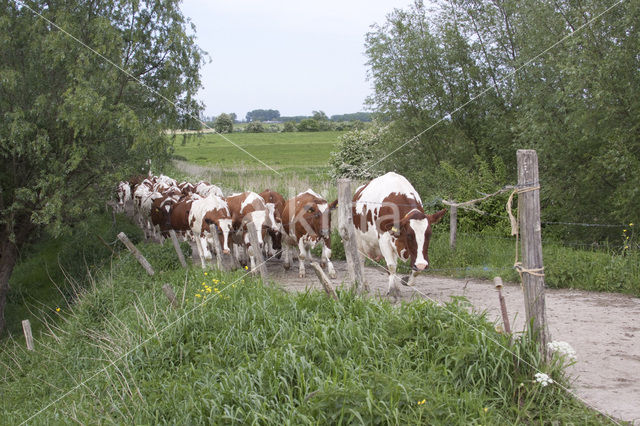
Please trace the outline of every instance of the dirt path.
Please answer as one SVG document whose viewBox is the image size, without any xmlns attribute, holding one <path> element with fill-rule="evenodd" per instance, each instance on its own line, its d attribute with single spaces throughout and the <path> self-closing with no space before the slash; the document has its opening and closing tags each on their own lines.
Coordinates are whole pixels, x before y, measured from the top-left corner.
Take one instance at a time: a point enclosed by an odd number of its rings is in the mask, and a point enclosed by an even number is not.
<svg viewBox="0 0 640 426">
<path fill-rule="evenodd" d="M 548 289 L 546 295 L 547 316 L 552 340 L 568 342 L 577 352 L 577 362 L 567 370 L 574 379 L 574 391 L 592 406 L 616 418 L 640 424 L 640 299 L 612 293 L 597 293 L 575 290 L 560 290 Z M 427 297 L 442 302 L 449 301 L 451 296 L 465 296 L 478 311 L 486 310 L 489 320 L 501 319 L 497 293 L 491 281 L 468 279 L 457 279 L 429 276 L 418 277 L 415 288 L 401 286 L 401 299 L 408 300 Z M 307 277 L 303 279 L 298 278 L 297 262 L 286 274 L 279 261 L 269 261 L 269 277 L 289 291 L 303 291 L 307 288 L 322 289 L 312 269 L 307 267 Z M 522 292 L 519 285 L 505 284 L 503 291 L 506 300 L 509 316 L 513 330 L 518 331 L 523 330 L 525 313 Z M 366 273 L 373 295 L 386 294 L 388 278 L 381 269 L 367 267 Z M 339 276 L 334 282 L 339 284 L 346 275 L 346 263 L 338 261 L 333 263 Z"/>
</svg>

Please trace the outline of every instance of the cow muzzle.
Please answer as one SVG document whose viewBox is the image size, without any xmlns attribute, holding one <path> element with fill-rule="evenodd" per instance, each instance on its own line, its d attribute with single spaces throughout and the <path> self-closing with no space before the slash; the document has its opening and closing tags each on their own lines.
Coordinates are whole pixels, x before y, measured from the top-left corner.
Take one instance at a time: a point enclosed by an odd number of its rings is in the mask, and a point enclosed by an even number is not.
<svg viewBox="0 0 640 426">
<path fill-rule="evenodd" d="M 320 233 L 322 238 L 328 238 L 330 235 L 330 230 L 328 229 L 322 229 Z"/>
<path fill-rule="evenodd" d="M 425 270 L 428 266 L 428 264 L 426 263 L 417 263 L 412 266 L 412 270 L 415 271 L 421 271 Z"/>
</svg>

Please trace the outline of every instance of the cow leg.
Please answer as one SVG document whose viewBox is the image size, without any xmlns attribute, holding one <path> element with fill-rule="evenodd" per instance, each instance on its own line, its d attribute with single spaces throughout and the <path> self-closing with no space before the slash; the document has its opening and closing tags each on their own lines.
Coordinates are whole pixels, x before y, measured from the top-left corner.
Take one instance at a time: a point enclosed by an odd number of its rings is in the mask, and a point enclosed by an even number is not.
<svg viewBox="0 0 640 426">
<path fill-rule="evenodd" d="M 202 242 L 200 236 L 196 234 L 194 234 L 196 248 L 201 262 L 201 267 L 205 270 L 206 266 L 204 254 L 202 248 Z"/>
<path fill-rule="evenodd" d="M 302 238 L 298 240 L 299 256 L 299 276 L 300 278 L 304 278 L 306 273 L 305 272 L 305 265 L 304 265 L 306 257 L 305 253 L 307 252 L 303 238 Z"/>
<path fill-rule="evenodd" d="M 325 244 L 323 242 L 322 253 L 322 262 L 327 264 L 327 270 L 329 274 L 330 278 L 335 279 L 337 275 L 333 265 L 330 259 L 331 255 L 331 249 L 327 248 Z"/>
<path fill-rule="evenodd" d="M 283 244 L 282 248 L 283 258 L 284 256 L 283 262 L 283 266 L 285 270 L 289 270 L 291 266 L 291 256 L 289 247 L 287 244 Z"/>
<path fill-rule="evenodd" d="M 412 286 L 415 284 L 415 280 L 419 273 L 418 271 L 412 271 L 406 283 L 407 286 Z"/>
<path fill-rule="evenodd" d="M 389 274 L 388 290 L 387 295 L 393 297 L 396 302 L 400 294 L 399 288 L 397 284 L 396 275 L 396 264 L 388 264 L 387 267 Z"/>
</svg>

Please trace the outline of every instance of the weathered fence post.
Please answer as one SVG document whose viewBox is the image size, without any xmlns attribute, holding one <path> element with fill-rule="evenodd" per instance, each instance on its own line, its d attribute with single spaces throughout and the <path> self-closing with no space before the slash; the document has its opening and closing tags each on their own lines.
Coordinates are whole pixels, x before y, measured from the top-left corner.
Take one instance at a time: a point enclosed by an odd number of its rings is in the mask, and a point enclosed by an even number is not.
<svg viewBox="0 0 640 426">
<path fill-rule="evenodd" d="M 321 266 L 316 262 L 312 262 L 310 264 L 313 268 L 327 295 L 332 298 L 336 301 L 338 301 L 338 298 L 331 284 L 329 279 L 323 271 Z"/>
<path fill-rule="evenodd" d="M 187 268 L 187 264 L 185 259 L 175 232 L 172 228 L 169 232 L 173 245 L 178 257 L 179 261 L 183 268 Z"/>
<path fill-rule="evenodd" d="M 128 249 L 134 256 L 143 267 L 149 275 L 153 276 L 155 272 L 150 264 L 137 248 L 133 245 L 124 232 L 120 232 L 117 237 Z"/>
<path fill-rule="evenodd" d="M 217 267 L 220 270 L 224 270 L 224 265 L 222 259 L 222 249 L 217 231 L 214 228 L 214 231 L 210 234 L 212 235 L 211 239 L 212 241 L 213 251 L 215 252 Z M 212 258 L 212 262 L 213 264 L 213 260 Z"/>
<path fill-rule="evenodd" d="M 358 250 L 352 213 L 352 196 L 351 192 L 350 179 L 338 179 L 338 229 L 343 242 L 347 264 L 348 273 L 354 289 L 361 292 L 369 290 L 365 277 L 363 265 Z"/>
<path fill-rule="evenodd" d="M 178 308 L 178 304 L 176 298 L 176 296 L 171 286 L 167 283 L 162 286 L 162 290 L 165 295 L 169 300 L 172 307 L 174 308 Z"/>
<path fill-rule="evenodd" d="M 538 334 L 541 352 L 546 358 L 549 335 L 546 320 L 544 272 L 542 253 L 542 247 L 540 213 L 540 189 L 537 154 L 535 150 L 517 150 L 518 178 L 518 209 L 520 220 L 520 233 L 522 237 L 522 254 L 523 260 L 521 266 L 517 265 L 522 278 L 524 290 L 526 319 L 528 326 L 534 327 L 531 331 Z"/>
<path fill-rule="evenodd" d="M 267 269 L 266 264 L 263 257 L 261 248 L 259 244 L 257 231 L 254 223 L 250 221 L 246 224 L 249 233 L 249 237 L 253 254 L 256 264 L 256 266 L 261 276 L 263 283 L 267 284 Z"/>
<path fill-rule="evenodd" d="M 34 350 L 34 346 L 32 332 L 30 324 L 30 322 L 28 319 L 22 321 L 23 332 L 24 332 L 26 344 L 28 350 L 32 351 Z"/>
<path fill-rule="evenodd" d="M 503 284 L 501 277 L 497 276 L 494 279 L 494 285 L 498 292 L 499 301 L 504 327 L 504 331 L 511 336 L 511 332 L 509 319 L 506 306 L 506 302 L 501 290 L 502 290 Z"/>
<path fill-rule="evenodd" d="M 454 251 L 456 247 L 457 231 L 457 216 L 458 206 L 452 204 L 450 207 L 450 249 Z"/>
</svg>

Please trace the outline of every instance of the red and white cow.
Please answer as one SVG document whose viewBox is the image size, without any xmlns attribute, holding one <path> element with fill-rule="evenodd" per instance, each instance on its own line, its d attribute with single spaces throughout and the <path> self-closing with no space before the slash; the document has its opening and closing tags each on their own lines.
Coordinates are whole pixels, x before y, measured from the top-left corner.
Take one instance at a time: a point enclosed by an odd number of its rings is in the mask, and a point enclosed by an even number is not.
<svg viewBox="0 0 640 426">
<path fill-rule="evenodd" d="M 189 226 L 196 240 L 196 245 L 200 255 L 206 259 L 211 259 L 212 255 L 208 248 L 208 244 L 212 238 L 219 238 L 224 255 L 229 253 L 229 238 L 232 226 L 231 215 L 226 201 L 215 195 L 210 195 L 207 197 L 196 200 L 191 203 L 189 214 Z M 204 236 L 204 242 L 200 239 Z"/>
<path fill-rule="evenodd" d="M 121 181 L 118 184 L 116 191 L 116 211 L 121 212 L 125 211 L 125 204 L 133 200 L 131 187 L 129 182 Z"/>
<path fill-rule="evenodd" d="M 206 197 L 213 194 L 221 198 L 225 197 L 224 196 L 222 190 L 218 186 L 210 184 L 204 181 L 199 181 L 195 187 L 194 192 L 203 197 Z"/>
<path fill-rule="evenodd" d="M 279 231 L 268 230 L 265 236 L 265 250 L 268 257 L 272 257 L 276 254 L 279 259 L 282 247 L 282 222 L 281 215 L 285 204 L 285 200 L 283 196 L 277 192 L 267 189 L 259 194 L 265 201 L 268 209 L 272 212 Z"/>
<path fill-rule="evenodd" d="M 405 177 L 393 172 L 389 172 L 358 188 L 353 198 L 352 212 L 359 250 L 374 260 L 384 256 L 389 273 L 389 284 L 388 293 L 397 298 L 399 291 L 396 282 L 397 259 L 410 260 L 412 272 L 406 285 L 412 285 L 418 272 L 425 270 L 429 265 L 428 250 L 433 224 L 438 223 L 446 212 L 446 208 L 431 215 L 425 214 L 419 194 Z"/>
<path fill-rule="evenodd" d="M 273 208 L 269 208 L 263 198 L 255 192 L 248 191 L 241 193 L 233 194 L 226 198 L 233 220 L 233 227 L 236 232 L 234 239 L 235 247 L 242 247 L 246 248 L 252 270 L 256 269 L 254 249 L 261 250 L 266 232 L 270 230 L 276 232 L 279 230 L 275 220 Z M 260 247 L 254 248 L 251 244 L 246 226 L 248 222 L 253 222 L 258 235 L 258 240 Z M 235 253 L 236 257 L 241 257 L 239 252 Z"/>
<path fill-rule="evenodd" d="M 312 260 L 310 250 L 319 242 L 323 243 L 321 264 L 327 264 L 327 270 L 331 278 L 336 278 L 336 273 L 330 259 L 331 255 L 331 212 L 337 207 L 337 199 L 330 204 L 323 198 L 309 188 L 308 190 L 287 201 L 282 211 L 283 241 L 284 265 L 285 269 L 289 269 L 291 264 L 289 248 L 297 246 L 299 253 L 299 277 L 305 277 L 305 268 L 304 263 L 306 258 Z"/>
<path fill-rule="evenodd" d="M 156 198 L 160 198 L 163 196 L 158 192 L 154 191 L 150 188 L 154 185 L 148 180 L 144 180 L 141 184 L 137 186 L 133 194 L 134 210 L 139 224 L 145 233 L 145 237 L 155 236 L 155 229 L 151 220 L 151 211 L 153 202 Z"/>
</svg>

